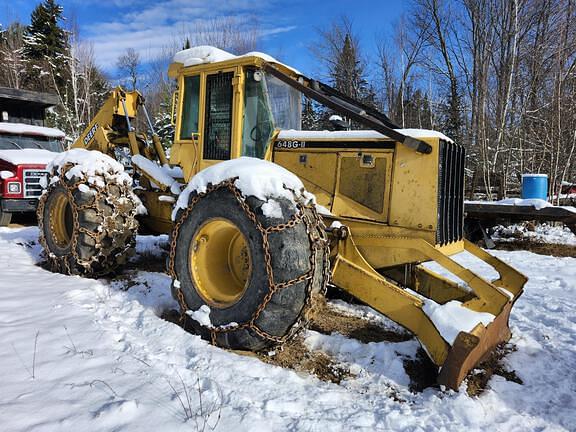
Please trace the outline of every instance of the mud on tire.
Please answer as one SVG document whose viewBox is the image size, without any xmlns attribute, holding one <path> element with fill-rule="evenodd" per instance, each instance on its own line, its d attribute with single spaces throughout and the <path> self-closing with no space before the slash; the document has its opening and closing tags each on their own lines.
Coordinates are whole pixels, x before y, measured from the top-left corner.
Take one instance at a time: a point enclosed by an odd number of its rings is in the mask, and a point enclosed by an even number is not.
<svg viewBox="0 0 576 432">
<path fill-rule="evenodd" d="M 110 178 L 106 184 L 97 186 L 89 183 L 87 179 L 79 180 L 77 178 L 67 179 L 66 172 L 75 165 L 69 164 L 62 169 L 58 181 L 51 184 L 40 199 L 37 212 L 40 240 L 47 260 L 52 270 L 56 272 L 94 277 L 111 273 L 124 263 L 133 252 L 138 224 L 136 218 L 137 204 L 129 185 L 119 183 Z M 59 175 L 55 171 L 51 175 Z"/>
<path fill-rule="evenodd" d="M 173 277 L 172 295 L 179 301 L 185 326 L 215 344 L 226 348 L 256 351 L 266 349 L 289 338 L 306 325 L 313 294 L 324 291 L 327 281 L 328 265 L 328 248 L 323 224 L 314 207 L 300 202 L 296 205 L 289 199 L 273 197 L 281 209 L 282 217 L 270 217 L 265 215 L 262 209 L 265 202 L 253 196 L 243 197 L 232 181 L 228 180 L 208 189 L 207 193 L 191 194 L 187 209 L 179 210 L 171 237 L 172 249 L 169 267 Z M 213 235 L 213 241 L 222 243 L 217 230 L 206 235 L 202 234 L 211 223 L 219 223 L 226 229 L 236 229 L 242 237 L 249 256 L 250 270 L 245 276 L 245 284 L 230 301 L 218 304 L 218 295 L 212 296 L 199 285 L 202 281 L 193 258 L 194 254 L 200 255 L 204 237 Z M 210 307 L 210 325 L 202 325 L 184 314 L 199 310 L 204 305 Z M 214 256 L 214 261 L 206 261 L 209 268 L 216 271 L 223 262 Z M 204 268 L 206 277 L 211 277 Z M 228 281 L 224 275 L 223 281 Z"/>
</svg>

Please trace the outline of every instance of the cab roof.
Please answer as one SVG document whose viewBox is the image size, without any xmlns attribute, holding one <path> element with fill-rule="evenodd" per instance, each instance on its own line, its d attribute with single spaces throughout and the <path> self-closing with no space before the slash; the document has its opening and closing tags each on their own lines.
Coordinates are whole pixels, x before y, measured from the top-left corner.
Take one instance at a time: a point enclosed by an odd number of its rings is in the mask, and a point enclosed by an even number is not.
<svg viewBox="0 0 576 432">
<path fill-rule="evenodd" d="M 201 65 L 218 64 L 224 67 L 234 65 L 243 64 L 260 66 L 263 62 L 277 65 L 294 75 L 302 75 L 299 71 L 278 61 L 270 55 L 260 52 L 255 51 L 240 55 L 235 55 L 221 49 L 211 46 L 196 46 L 176 53 L 173 58 L 173 62 L 170 66 L 169 71 L 169 76 L 175 78 L 183 68 L 193 68 Z"/>
</svg>

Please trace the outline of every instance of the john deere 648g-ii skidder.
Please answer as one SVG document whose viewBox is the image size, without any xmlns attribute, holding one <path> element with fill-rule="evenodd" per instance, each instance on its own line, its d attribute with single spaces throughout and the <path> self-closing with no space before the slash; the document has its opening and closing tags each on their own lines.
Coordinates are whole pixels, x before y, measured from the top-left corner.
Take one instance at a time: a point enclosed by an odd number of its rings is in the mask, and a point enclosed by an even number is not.
<svg viewBox="0 0 576 432">
<path fill-rule="evenodd" d="M 257 351 L 283 342 L 305 323 L 312 296 L 323 291 L 330 282 L 413 332 L 439 370 L 438 382 L 457 389 L 467 372 L 510 335 L 507 318 L 527 278 L 463 238 L 464 149 L 441 134 L 428 131 L 398 130 L 386 116 L 260 53 L 236 57 L 211 47 L 198 47 L 178 53 L 168 73 L 179 82 L 173 105 L 175 137 L 168 160 L 147 116 L 140 93 L 115 89 L 105 105 L 68 152 L 54 162 L 50 185 L 38 208 L 42 245 L 56 271 L 92 276 L 111 272 L 124 262 L 133 245 L 137 228 L 136 207 L 140 199 L 148 213 L 138 219 L 148 230 L 171 234 L 168 270 L 173 279 L 173 292 L 184 313 L 209 305 L 211 325 L 198 324 L 196 330 L 221 347 Z M 321 132 L 299 130 L 302 94 L 372 130 Z M 495 269 L 501 277 L 490 283 L 456 262 L 450 256 L 466 250 Z M 139 110 L 144 112 L 152 135 L 137 134 L 133 127 Z M 432 261 L 460 280 L 444 278 L 424 264 Z M 112 158 L 130 165 L 133 182 Z"/>
</svg>

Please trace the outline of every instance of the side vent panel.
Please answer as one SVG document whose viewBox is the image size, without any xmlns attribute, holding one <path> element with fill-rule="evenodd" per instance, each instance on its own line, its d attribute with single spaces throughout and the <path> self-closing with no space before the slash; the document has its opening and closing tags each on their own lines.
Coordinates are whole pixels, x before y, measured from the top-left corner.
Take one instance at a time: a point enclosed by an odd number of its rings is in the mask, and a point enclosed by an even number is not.
<svg viewBox="0 0 576 432">
<path fill-rule="evenodd" d="M 465 151 L 462 146 L 444 141 L 440 141 L 439 158 L 438 195 L 438 224 L 436 234 L 436 243 L 442 245 L 463 239 L 464 194 L 464 173 Z"/>
</svg>

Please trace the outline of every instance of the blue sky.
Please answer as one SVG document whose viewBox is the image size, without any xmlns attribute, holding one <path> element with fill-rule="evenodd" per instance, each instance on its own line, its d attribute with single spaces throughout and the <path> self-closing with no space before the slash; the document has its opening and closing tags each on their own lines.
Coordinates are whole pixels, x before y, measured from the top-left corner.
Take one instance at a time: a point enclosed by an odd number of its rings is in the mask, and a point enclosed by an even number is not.
<svg viewBox="0 0 576 432">
<path fill-rule="evenodd" d="M 317 38 L 316 29 L 325 27 L 345 14 L 351 19 L 367 55 L 374 53 L 377 37 L 391 36 L 397 19 L 409 6 L 409 0 L 382 0 L 378 1 L 360 0 L 293 0 L 289 1 L 269 0 L 66 0 L 60 0 L 67 17 L 78 22 L 81 40 L 93 42 L 97 62 L 114 77 L 116 58 L 129 47 L 137 49 L 144 60 L 154 57 L 163 47 L 174 42 L 184 27 L 193 28 L 193 24 L 209 18 L 230 16 L 257 17 L 262 35 L 261 49 L 308 74 L 315 74 L 318 70 L 308 48 Z M 5 25 L 15 20 L 28 23 L 31 10 L 39 3 L 34 0 L 0 0 L 0 23 Z"/>
</svg>

